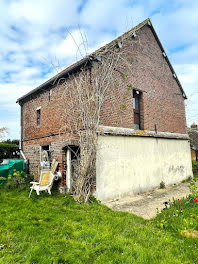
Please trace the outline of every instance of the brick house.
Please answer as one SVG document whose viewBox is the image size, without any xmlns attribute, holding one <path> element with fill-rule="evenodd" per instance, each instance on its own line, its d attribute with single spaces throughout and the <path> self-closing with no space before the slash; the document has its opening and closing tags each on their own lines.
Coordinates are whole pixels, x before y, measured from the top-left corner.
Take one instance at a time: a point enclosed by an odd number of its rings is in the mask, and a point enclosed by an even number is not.
<svg viewBox="0 0 198 264">
<path fill-rule="evenodd" d="M 192 127 L 189 129 L 188 133 L 190 140 L 191 152 L 191 156 L 192 160 L 197 161 L 198 161 L 198 127 L 196 123 L 194 123 L 190 126 Z"/>
<path fill-rule="evenodd" d="M 104 105 L 100 121 L 100 128 L 98 132 L 98 150 L 96 160 L 96 197 L 103 201 L 120 197 L 125 195 L 139 193 L 159 186 L 160 182 L 164 181 L 167 185 L 179 182 L 192 175 L 189 138 L 186 129 L 185 107 L 184 102 L 186 95 L 158 37 L 149 18 L 121 36 L 121 48 L 125 55 L 131 61 L 132 73 L 124 80 L 115 71 L 115 79 L 119 81 L 118 88 L 123 91 L 131 83 L 135 84 L 126 102 L 127 106 L 121 121 L 117 111 L 110 111 L 108 104 Z M 68 145 L 75 149 L 78 144 L 78 138 L 68 133 L 60 133 L 59 129 L 62 124 L 63 120 L 59 118 L 63 110 L 60 106 L 62 89 L 61 85 L 54 85 L 57 81 L 71 73 L 80 72 L 81 66 L 88 62 L 92 64 L 94 53 L 68 67 L 58 74 L 17 100 L 21 107 L 21 141 L 22 149 L 29 162 L 31 172 L 36 176 L 42 150 L 50 150 L 51 159 L 56 158 L 59 163 L 59 169 L 62 173 L 62 186 L 66 184 L 69 189 L 72 175 L 67 175 L 68 162 L 72 155 L 68 153 Z M 119 45 L 118 41 L 114 40 L 108 45 Z M 133 52 L 133 58 L 128 56 Z"/>
</svg>

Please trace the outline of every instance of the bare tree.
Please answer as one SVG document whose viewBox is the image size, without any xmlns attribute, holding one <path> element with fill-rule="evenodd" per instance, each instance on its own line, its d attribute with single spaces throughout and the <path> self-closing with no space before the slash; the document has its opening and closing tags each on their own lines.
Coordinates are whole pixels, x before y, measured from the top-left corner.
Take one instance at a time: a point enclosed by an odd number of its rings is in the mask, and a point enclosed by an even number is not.
<svg viewBox="0 0 198 264">
<path fill-rule="evenodd" d="M 8 128 L 4 127 L 0 128 L 0 140 L 1 142 L 4 138 L 5 140 L 5 138 L 8 134 Z"/>
<path fill-rule="evenodd" d="M 131 70 L 131 62 L 125 58 L 122 46 L 123 39 L 119 39 L 102 48 L 88 56 L 86 61 L 79 71 L 58 80 L 57 85 L 58 89 L 62 89 L 62 98 L 60 106 L 60 112 L 62 112 L 60 123 L 63 124 L 60 130 L 60 133 L 66 132 L 77 136 L 79 140 L 80 155 L 77 156 L 73 165 L 74 170 L 73 175 L 73 182 L 72 186 L 75 197 L 79 202 L 87 202 L 95 186 L 95 168 L 97 144 L 97 133 L 101 119 L 101 115 L 105 104 L 109 104 L 109 108 L 113 112 L 115 111 L 121 120 L 126 106 L 125 102 L 128 93 L 130 93 L 132 89 L 132 85 L 126 86 L 126 89 L 120 89 L 118 82 L 114 75 L 118 75 L 123 83 L 129 74 L 130 75 L 129 71 Z M 86 41 L 83 38 L 83 44 Z M 85 43 L 83 47 L 86 48 Z"/>
</svg>

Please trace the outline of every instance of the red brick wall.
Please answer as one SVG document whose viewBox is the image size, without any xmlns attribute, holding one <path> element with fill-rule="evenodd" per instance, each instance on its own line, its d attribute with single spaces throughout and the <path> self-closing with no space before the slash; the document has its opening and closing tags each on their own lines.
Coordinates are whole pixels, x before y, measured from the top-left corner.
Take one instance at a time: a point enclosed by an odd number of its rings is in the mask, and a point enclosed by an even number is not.
<svg viewBox="0 0 198 264">
<path fill-rule="evenodd" d="M 141 111 L 141 122 L 144 130 L 155 130 L 155 126 L 159 132 L 186 133 L 186 125 L 184 101 L 181 91 L 176 81 L 173 77 L 172 73 L 152 32 L 149 26 L 145 26 L 137 32 L 137 38 L 129 38 L 123 41 L 123 45 L 122 52 L 124 52 L 125 59 L 129 62 L 130 69 L 125 67 L 124 63 L 120 62 L 118 69 L 122 72 L 126 74 L 125 78 L 116 70 L 115 77 L 116 84 L 111 93 L 116 98 L 120 93 L 125 95 L 125 99 L 121 103 L 126 106 L 122 110 L 119 100 L 108 99 L 105 103 L 101 115 L 101 124 L 108 126 L 117 126 L 133 128 L 133 118 L 132 91 L 127 88 L 132 84 L 134 88 L 142 92 Z M 29 100 L 23 104 L 23 109 L 22 113 L 23 119 L 23 149 L 32 166 L 34 171 L 39 162 L 39 146 L 48 142 L 53 145 L 56 150 L 53 155 L 56 158 L 61 162 L 61 158 L 62 152 L 61 145 L 70 135 L 58 135 L 61 127 L 66 120 L 60 118 L 64 105 L 61 98 L 63 91 L 63 86 L 57 86 L 51 89 L 51 93 L 49 98 L 49 91 L 43 92 L 37 95 L 33 95 L 32 99 Z M 37 129 L 36 122 L 36 109 L 41 106 L 41 126 Z"/>
<path fill-rule="evenodd" d="M 115 78 L 119 83 L 118 89 L 122 89 L 127 95 L 126 102 L 126 108 L 122 115 L 122 121 L 117 119 L 121 108 L 117 107 L 118 112 L 111 112 L 111 105 L 108 101 L 103 109 L 104 113 L 101 119 L 101 124 L 109 126 L 120 126 L 133 128 L 133 116 L 132 95 L 132 91 L 127 93 L 126 91 L 128 86 L 133 85 L 134 89 L 142 91 L 142 121 L 144 130 L 155 130 L 155 124 L 158 131 L 163 132 L 182 133 L 186 133 L 186 125 L 184 99 L 183 98 L 182 93 L 167 63 L 166 59 L 162 56 L 162 52 L 149 26 L 145 26 L 137 32 L 137 37 L 128 39 L 123 42 L 123 47 L 126 61 L 130 61 L 131 69 L 129 70 L 125 68 L 124 63 L 120 65 L 119 70 L 128 75 L 124 80 L 117 71 Z M 118 120 L 122 123 L 118 125 Z"/>
<path fill-rule="evenodd" d="M 23 150 L 26 157 L 29 161 L 29 166 L 30 172 L 34 175 L 36 180 L 38 180 L 39 176 L 38 175 L 38 167 L 40 163 L 40 146 L 46 145 L 50 145 L 50 150 L 52 150 L 51 155 L 51 160 L 56 159 L 59 163 L 59 167 L 60 171 L 64 171 L 62 166 L 63 166 L 62 162 L 65 158 L 64 157 L 66 154 L 65 150 L 65 146 L 70 145 L 77 144 L 77 139 L 78 138 L 73 135 L 67 134 L 69 135 L 57 135 L 40 138 L 39 139 L 27 140 L 23 142 Z M 64 179 L 65 175 L 63 175 Z"/>
</svg>

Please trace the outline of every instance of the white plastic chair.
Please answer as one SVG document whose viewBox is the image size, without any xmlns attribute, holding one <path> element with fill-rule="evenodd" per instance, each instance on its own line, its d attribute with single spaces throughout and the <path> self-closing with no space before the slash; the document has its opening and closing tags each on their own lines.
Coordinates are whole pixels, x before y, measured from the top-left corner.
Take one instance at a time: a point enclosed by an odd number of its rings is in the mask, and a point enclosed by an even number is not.
<svg viewBox="0 0 198 264">
<path fill-rule="evenodd" d="M 31 195 L 34 189 L 39 196 L 41 191 L 47 191 L 51 196 L 51 190 L 54 180 L 56 176 L 56 175 L 51 172 L 51 170 L 49 170 L 45 169 L 47 170 L 42 170 L 40 173 L 40 177 L 39 182 L 31 182 L 29 183 L 33 185 L 30 188 L 29 199 Z"/>
</svg>

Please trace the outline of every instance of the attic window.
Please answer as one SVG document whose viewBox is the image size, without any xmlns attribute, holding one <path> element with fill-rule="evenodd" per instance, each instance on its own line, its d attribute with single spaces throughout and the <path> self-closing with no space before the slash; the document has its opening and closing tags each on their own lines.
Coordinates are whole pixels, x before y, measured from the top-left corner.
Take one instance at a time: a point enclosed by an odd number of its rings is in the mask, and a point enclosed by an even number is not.
<svg viewBox="0 0 198 264">
<path fill-rule="evenodd" d="M 41 108 L 40 108 L 36 110 L 36 121 L 37 127 L 40 127 L 41 119 Z"/>
</svg>

